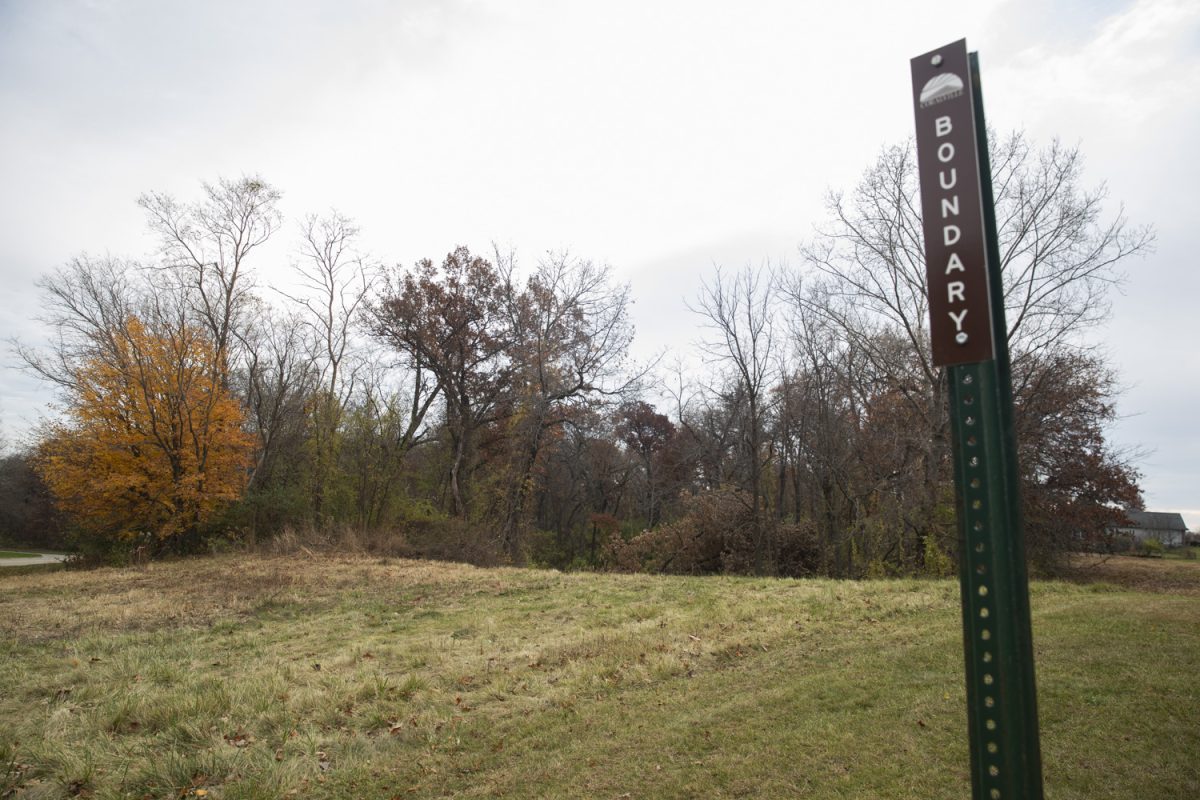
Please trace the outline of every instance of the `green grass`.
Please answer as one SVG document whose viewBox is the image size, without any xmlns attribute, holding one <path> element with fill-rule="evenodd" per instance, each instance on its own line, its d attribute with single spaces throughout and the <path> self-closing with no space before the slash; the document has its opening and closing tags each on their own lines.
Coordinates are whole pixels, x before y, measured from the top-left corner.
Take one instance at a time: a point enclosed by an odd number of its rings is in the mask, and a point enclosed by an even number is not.
<svg viewBox="0 0 1200 800">
<path fill-rule="evenodd" d="M 29 558 L 36 558 L 40 555 L 37 553 L 24 552 L 0 550 L 0 559 Z"/>
<path fill-rule="evenodd" d="M 153 565 L 149 568 L 0 577 L 0 798 L 74 797 L 349 798 L 434 797 L 586 798 L 811 797 L 963 798 L 969 794 L 958 588 L 951 581 L 852 582 L 570 574 L 350 558 L 219 558 Z M 1102 586 L 1036 583 L 1032 596 L 1047 795 L 1054 798 L 1176 798 L 1200 796 L 1200 679 L 1200 563 L 1165 592 L 1121 588 L 1108 573 Z"/>
</svg>

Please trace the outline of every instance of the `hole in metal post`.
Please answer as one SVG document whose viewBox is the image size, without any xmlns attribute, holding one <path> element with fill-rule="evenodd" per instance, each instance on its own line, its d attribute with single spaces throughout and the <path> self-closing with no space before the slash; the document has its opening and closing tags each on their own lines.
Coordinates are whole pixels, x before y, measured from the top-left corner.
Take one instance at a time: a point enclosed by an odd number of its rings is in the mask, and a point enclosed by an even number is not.
<svg viewBox="0 0 1200 800">
<path fill-rule="evenodd" d="M 981 596 L 988 596 L 988 590 L 987 586 L 981 585 L 978 589 L 978 594 Z"/>
</svg>

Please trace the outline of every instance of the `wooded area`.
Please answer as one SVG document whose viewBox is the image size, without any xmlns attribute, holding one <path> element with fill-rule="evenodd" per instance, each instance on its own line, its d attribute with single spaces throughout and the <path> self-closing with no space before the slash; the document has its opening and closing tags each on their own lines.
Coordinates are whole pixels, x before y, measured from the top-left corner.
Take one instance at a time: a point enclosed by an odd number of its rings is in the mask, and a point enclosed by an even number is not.
<svg viewBox="0 0 1200 800">
<path fill-rule="evenodd" d="M 255 251 L 283 231 L 279 192 L 257 176 L 206 184 L 194 203 L 151 192 L 138 201 L 161 245 L 152 261 L 80 256 L 43 281 L 42 316 L 53 332 L 48 347 L 17 346 L 25 365 L 58 388 L 64 416 L 41 427 L 29 451 L 8 455 L 0 466 L 0 535 L 30 544 L 64 545 L 121 556 L 193 551 L 226 539 L 263 541 L 284 531 L 355 532 L 378 549 L 486 563 L 533 563 L 568 568 L 849 576 L 948 572 L 956 549 L 944 372 L 930 363 L 915 158 L 910 144 L 885 148 L 854 189 L 828 197 L 828 218 L 801 248 L 798 264 L 712 270 L 690 304 L 702 342 L 699 353 L 638 365 L 630 359 L 632 294 L 608 266 L 565 253 L 549 253 L 530 265 L 497 248 L 485 254 L 459 247 L 440 259 L 387 267 L 363 254 L 356 224 L 336 213 L 300 221 L 293 289 L 271 294 L 256 282 Z M 1029 550 L 1047 568 L 1065 551 L 1101 545 L 1122 507 L 1141 507 L 1137 472 L 1105 439 L 1119 385 L 1113 370 L 1086 334 L 1108 316 L 1107 293 L 1122 280 L 1121 263 L 1152 249 L 1153 232 L 1104 213 L 1105 189 L 1081 186 L 1081 154 L 1056 142 L 1040 149 L 1014 133 L 994 140 L 993 163 Z"/>
</svg>

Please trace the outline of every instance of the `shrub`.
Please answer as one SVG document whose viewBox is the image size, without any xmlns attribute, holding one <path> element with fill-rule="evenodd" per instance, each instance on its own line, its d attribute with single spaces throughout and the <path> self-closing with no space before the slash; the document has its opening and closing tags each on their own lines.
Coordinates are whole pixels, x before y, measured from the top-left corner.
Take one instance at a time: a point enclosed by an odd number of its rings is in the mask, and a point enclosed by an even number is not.
<svg viewBox="0 0 1200 800">
<path fill-rule="evenodd" d="M 1137 554 L 1144 557 L 1163 557 L 1165 553 L 1165 549 L 1162 543 L 1158 539 L 1149 538 L 1142 541 L 1138 547 Z"/>
<path fill-rule="evenodd" d="M 820 570 L 821 556 L 820 546 L 816 524 L 807 519 L 795 523 L 779 524 L 776 530 L 777 552 L 776 559 L 777 571 L 781 576 L 798 577 L 815 574 Z"/>
<path fill-rule="evenodd" d="M 388 554 L 406 557 L 463 562 L 478 566 L 495 566 L 503 562 L 502 554 L 497 541 L 480 526 L 458 518 L 444 518 L 408 521 L 403 527 L 396 551 Z"/>
<path fill-rule="evenodd" d="M 500 552 L 493 537 L 482 527 L 464 520 L 437 515 L 423 515 L 395 525 L 364 528 L 344 523 L 340 524 L 285 526 L 272 537 L 255 539 L 248 537 L 241 544 L 248 549 L 273 555 L 282 555 L 308 551 L 355 553 L 406 558 L 462 562 L 480 566 L 494 566 L 501 563 Z"/>
<path fill-rule="evenodd" d="M 616 534 L 610 536 L 603 557 L 604 566 L 619 571 L 641 571 L 689 574 L 731 573 L 746 574 L 752 572 L 754 564 L 754 516 L 749 493 L 732 487 L 722 487 L 685 498 L 683 515 L 675 521 L 641 533 L 626 541 Z M 781 524 L 763 511 L 760 519 L 767 545 L 769 572 L 791 576 L 814 572 L 819 561 L 817 539 L 813 526 L 809 523 Z"/>
<path fill-rule="evenodd" d="M 955 574 L 955 561 L 939 547 L 935 537 L 931 534 L 925 536 L 924 545 L 923 562 L 925 575 L 931 577 L 948 577 Z"/>
</svg>

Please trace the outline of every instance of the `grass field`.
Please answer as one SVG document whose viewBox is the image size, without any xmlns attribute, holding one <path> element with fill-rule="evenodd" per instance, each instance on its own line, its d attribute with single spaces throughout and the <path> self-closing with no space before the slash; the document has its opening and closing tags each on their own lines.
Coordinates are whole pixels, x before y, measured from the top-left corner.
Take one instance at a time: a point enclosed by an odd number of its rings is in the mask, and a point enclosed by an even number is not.
<svg viewBox="0 0 1200 800">
<path fill-rule="evenodd" d="M 2 550 L 0 550 L 0 559 L 36 558 L 38 554 L 29 552 Z"/>
<path fill-rule="evenodd" d="M 131 568 L 0 576 L 0 797 L 419 798 L 445 797 L 578 798 L 810 797 L 815 798 L 962 798 L 969 795 L 958 588 L 950 581 L 843 582 L 568 574 L 362 558 L 224 556 Z M 1200 793 L 1200 562 L 1113 560 L 1097 567 L 1098 585 L 1037 583 L 1032 595 L 1047 796 L 1051 798 L 1191 798 Z"/>
</svg>

